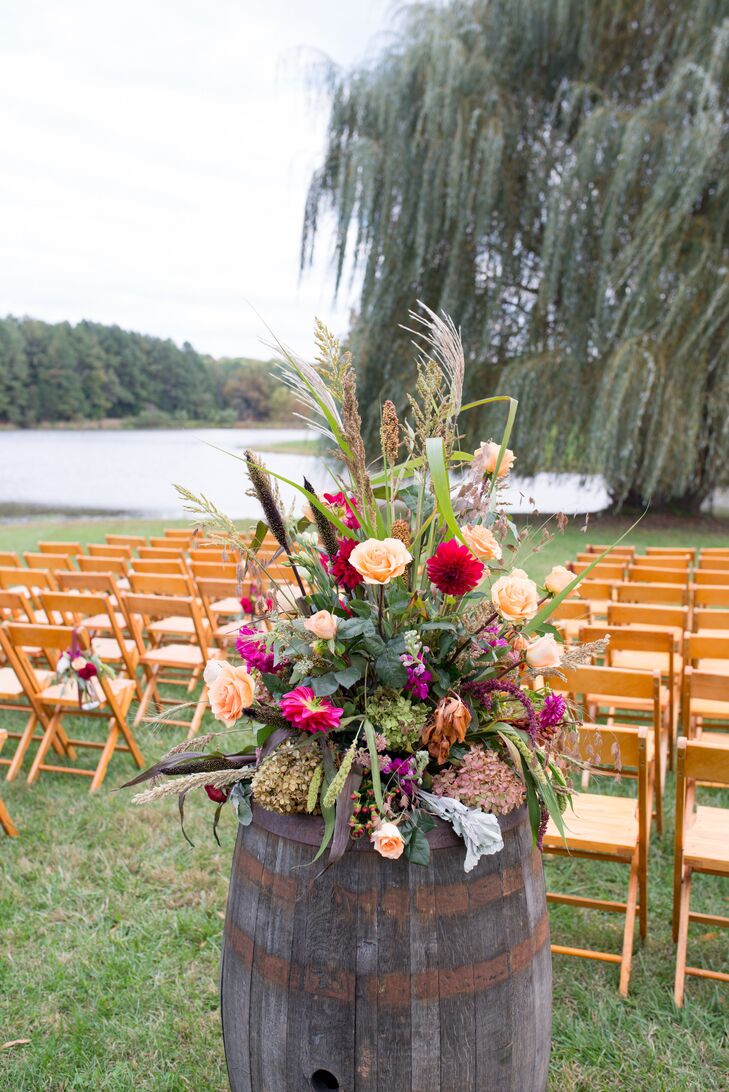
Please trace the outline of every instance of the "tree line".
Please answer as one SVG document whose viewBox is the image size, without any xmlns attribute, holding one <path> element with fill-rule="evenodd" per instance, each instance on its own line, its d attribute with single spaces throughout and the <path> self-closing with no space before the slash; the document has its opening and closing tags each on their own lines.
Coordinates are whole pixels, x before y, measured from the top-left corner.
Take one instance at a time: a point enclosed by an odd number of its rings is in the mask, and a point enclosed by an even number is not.
<svg viewBox="0 0 729 1092">
<path fill-rule="evenodd" d="M 407 312 L 419 298 L 460 325 L 469 361 L 465 395 L 512 394 L 521 400 L 515 437 L 520 471 L 568 470 L 603 473 L 615 501 L 694 508 L 717 486 L 729 483 L 729 0 L 677 4 L 664 0 L 432 0 L 402 9 L 399 26 L 379 53 L 352 70 L 326 73 L 331 109 L 326 150 L 311 184 L 304 225 L 302 263 L 307 264 L 328 212 L 333 212 L 337 284 L 359 266 L 362 288 L 350 344 L 361 371 L 361 401 L 374 437 L 383 380 L 405 393 L 412 378 Z M 473 436 L 500 434 L 501 420 L 473 414 Z"/>
<path fill-rule="evenodd" d="M 271 374 L 271 363 L 240 358 L 216 359 L 198 352 L 187 342 L 180 347 L 171 341 L 89 321 L 51 324 L 31 318 L 0 318 L 0 422 L 24 428 L 43 423 L 124 419 L 140 425 L 183 424 L 190 420 L 230 425 L 237 421 L 285 421 L 293 411 L 292 394 Z"/>
</svg>

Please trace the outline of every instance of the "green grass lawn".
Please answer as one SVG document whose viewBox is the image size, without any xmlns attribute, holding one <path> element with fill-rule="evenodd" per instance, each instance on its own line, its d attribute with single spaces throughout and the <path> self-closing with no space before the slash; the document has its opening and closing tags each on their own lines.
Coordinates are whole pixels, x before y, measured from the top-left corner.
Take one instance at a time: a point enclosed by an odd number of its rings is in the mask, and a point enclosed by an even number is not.
<svg viewBox="0 0 729 1092">
<path fill-rule="evenodd" d="M 114 757 L 102 792 L 91 798 L 82 779 L 43 773 L 35 786 L 2 783 L 2 794 L 22 836 L 0 842 L 0 1090 L 9 1092 L 221 1090 L 227 1087 L 218 1012 L 218 963 L 235 821 L 227 808 L 221 827 L 222 849 L 215 844 L 210 828 L 214 807 L 204 798 L 188 798 L 186 826 L 196 846 L 191 849 L 180 834 L 175 799 L 142 809 L 129 806 L 130 792 L 115 789 L 133 773 L 129 758 Z M 554 1038 L 550 1087 L 553 1092 L 599 1092 L 640 1087 L 661 1092 L 702 1092 L 727 1088 L 729 988 L 689 978 L 684 1010 L 675 1010 L 672 999 L 674 956 L 670 927 L 674 782 L 669 776 L 667 791 L 668 830 L 662 839 L 653 834 L 650 863 L 650 920 L 648 944 L 636 947 L 629 999 L 618 998 L 617 968 L 560 956 L 554 958 Z M 157 532 L 170 521 L 90 521 L 20 522 L 0 528 L 0 549 L 30 549 L 40 537 L 102 542 L 106 530 Z M 584 861 L 547 861 L 548 883 L 563 890 L 624 900 L 627 870 Z M 559 907 L 550 910 L 554 941 L 619 950 L 622 920 L 617 916 Z M 639 543 L 729 543 L 729 527 L 709 521 L 687 528 L 646 520 L 632 539 Z M 688 961 L 725 969 L 729 961 L 727 934 L 692 926 Z M 585 537 L 574 527 L 549 545 L 526 566 L 536 575 L 572 555 Z M 696 908 L 729 913 L 727 882 L 700 876 L 695 883 Z M 137 731 L 146 761 L 152 761 L 180 738 L 180 730 L 145 727 Z M 588 540 L 612 541 L 628 521 L 598 521 L 587 532 Z M 3 1048 L 3 1044 L 22 1038 L 30 1042 Z"/>
</svg>

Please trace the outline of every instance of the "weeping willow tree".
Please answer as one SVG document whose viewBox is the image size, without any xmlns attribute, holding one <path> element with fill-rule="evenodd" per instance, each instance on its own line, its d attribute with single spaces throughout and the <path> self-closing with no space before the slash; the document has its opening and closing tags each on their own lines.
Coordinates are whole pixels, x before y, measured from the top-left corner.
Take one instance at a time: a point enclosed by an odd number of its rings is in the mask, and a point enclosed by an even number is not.
<svg viewBox="0 0 729 1092">
<path fill-rule="evenodd" d="M 361 277 L 361 299 L 351 334 L 373 427 L 383 384 L 409 380 L 408 334 L 397 329 L 416 299 L 448 312 L 460 326 L 470 359 L 468 395 L 476 397 L 499 388 L 521 399 L 517 440 L 520 468 L 603 472 L 616 502 L 641 501 L 693 508 L 729 478 L 729 151 L 727 127 L 729 0 L 453 0 L 449 4 L 421 3 L 402 11 L 391 43 L 372 61 L 352 71 L 330 73 L 331 110 L 325 156 L 311 183 L 303 229 L 302 266 L 309 262 L 322 225 L 333 218 L 336 286 L 352 274 Z"/>
</svg>

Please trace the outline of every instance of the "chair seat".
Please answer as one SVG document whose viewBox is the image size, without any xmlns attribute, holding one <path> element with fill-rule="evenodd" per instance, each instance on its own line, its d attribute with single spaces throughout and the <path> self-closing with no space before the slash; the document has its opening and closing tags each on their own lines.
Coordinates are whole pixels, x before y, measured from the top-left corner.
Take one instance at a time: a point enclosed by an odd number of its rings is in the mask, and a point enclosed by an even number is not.
<svg viewBox="0 0 729 1092">
<path fill-rule="evenodd" d="M 637 799 L 588 793 L 577 793 L 572 796 L 573 812 L 569 807 L 564 816 L 567 846 L 574 851 L 599 852 L 631 857 L 637 844 L 639 831 L 637 809 Z M 560 848 L 564 846 L 563 838 L 550 818 L 544 840 L 545 848 Z"/>
<path fill-rule="evenodd" d="M 701 636 L 712 636 L 725 638 L 729 637 L 729 629 L 714 628 L 706 627 L 701 627 L 696 630 L 697 634 Z"/>
<path fill-rule="evenodd" d="M 84 619 L 83 625 L 88 630 L 105 629 L 110 629 L 110 618 L 105 614 L 97 614 L 99 615 L 90 616 Z M 122 630 L 125 629 L 127 624 L 125 616 L 119 612 L 114 612 L 115 619 L 118 625 Z"/>
<path fill-rule="evenodd" d="M 77 706 L 79 702 L 79 695 L 76 683 L 69 680 L 60 683 L 51 685 L 42 690 L 39 696 L 40 700 L 43 704 L 52 705 Z M 134 689 L 134 680 L 117 678 L 106 680 L 115 697 L 122 697 L 130 690 Z M 105 696 L 100 685 L 96 684 L 95 688 L 99 702 L 102 706 L 107 704 Z"/>
<path fill-rule="evenodd" d="M 21 697 L 24 693 L 23 688 L 14 671 L 8 667 L 2 667 L 0 670 L 0 699 L 5 700 L 12 700 Z M 35 672 L 36 677 L 40 686 L 44 686 L 52 676 L 52 672 L 39 670 Z"/>
<path fill-rule="evenodd" d="M 240 599 L 233 596 L 216 601 L 211 604 L 209 609 L 216 614 L 230 614 L 242 616 L 242 609 Z"/>
<path fill-rule="evenodd" d="M 228 638 L 237 636 L 241 627 L 241 623 L 240 619 L 227 622 L 216 628 L 214 635 L 216 639 Z"/>
<path fill-rule="evenodd" d="M 694 824 L 687 830 L 685 838 L 685 861 L 687 865 L 700 869 L 708 869 L 729 874 L 729 809 L 704 806 L 698 806 Z"/>
<path fill-rule="evenodd" d="M 195 630 L 194 623 L 192 618 L 184 616 L 171 616 L 148 624 L 147 629 L 150 633 L 160 634 L 164 635 L 171 634 L 195 635 Z"/>
<path fill-rule="evenodd" d="M 150 665 L 186 668 L 192 668 L 205 665 L 200 648 L 194 645 L 178 644 L 171 644 L 154 649 L 149 649 L 143 656 L 141 662 Z M 207 659 L 215 659 L 220 657 L 220 649 L 210 647 L 207 651 Z"/>
<path fill-rule="evenodd" d="M 612 666 L 629 669 L 644 670 L 660 670 L 663 675 L 668 675 L 670 668 L 670 655 L 666 652 L 654 652 L 642 650 L 623 650 L 614 649 L 610 651 L 610 662 Z M 674 675 L 680 674 L 682 663 L 681 657 L 675 653 L 673 659 Z"/>
<path fill-rule="evenodd" d="M 122 660 L 122 652 L 116 639 L 112 638 L 94 638 L 92 641 L 92 648 L 95 655 L 104 662 Z M 130 639 L 123 639 L 123 645 L 127 653 L 134 655 L 136 651 L 136 646 L 134 640 Z"/>
</svg>

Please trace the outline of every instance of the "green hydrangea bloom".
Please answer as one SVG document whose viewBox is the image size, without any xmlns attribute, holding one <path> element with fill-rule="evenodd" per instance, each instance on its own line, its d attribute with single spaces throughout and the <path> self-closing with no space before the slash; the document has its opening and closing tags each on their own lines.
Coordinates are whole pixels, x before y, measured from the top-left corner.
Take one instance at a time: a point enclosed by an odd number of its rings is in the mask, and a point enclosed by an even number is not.
<svg viewBox="0 0 729 1092">
<path fill-rule="evenodd" d="M 412 752 L 419 742 L 420 736 L 429 716 L 429 709 L 424 703 L 415 702 L 393 690 L 378 690 L 367 704 L 366 713 L 376 731 L 385 737 L 388 750 Z"/>
</svg>

